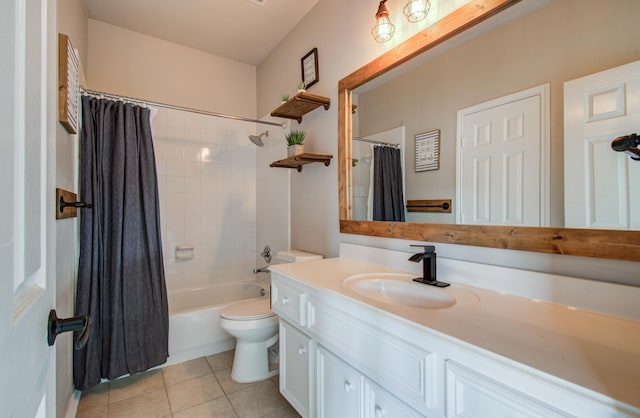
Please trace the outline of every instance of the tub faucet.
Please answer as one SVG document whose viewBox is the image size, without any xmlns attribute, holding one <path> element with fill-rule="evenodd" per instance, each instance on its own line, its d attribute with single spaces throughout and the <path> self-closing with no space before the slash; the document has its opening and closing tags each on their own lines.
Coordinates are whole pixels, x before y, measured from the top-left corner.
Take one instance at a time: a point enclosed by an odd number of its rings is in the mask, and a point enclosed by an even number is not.
<svg viewBox="0 0 640 418">
<path fill-rule="evenodd" d="M 437 281 L 436 270 L 436 257 L 435 246 L 425 245 L 413 245 L 412 243 L 411 247 L 420 247 L 424 248 L 424 252 L 419 253 L 412 255 L 408 261 L 417 262 L 423 261 L 423 276 L 419 278 L 414 278 L 413 281 L 439 287 L 445 287 L 451 285 L 448 283 Z"/>
<path fill-rule="evenodd" d="M 269 267 L 270 266 L 266 266 L 262 268 L 254 268 L 253 270 L 253 274 L 263 273 L 267 273 L 270 272 Z"/>
</svg>

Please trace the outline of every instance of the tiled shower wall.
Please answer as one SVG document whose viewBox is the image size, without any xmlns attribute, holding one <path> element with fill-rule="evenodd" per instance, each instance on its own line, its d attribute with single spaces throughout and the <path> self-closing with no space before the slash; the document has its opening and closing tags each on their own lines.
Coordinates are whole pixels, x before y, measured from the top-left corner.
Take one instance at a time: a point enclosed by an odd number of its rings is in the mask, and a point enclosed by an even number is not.
<svg viewBox="0 0 640 418">
<path fill-rule="evenodd" d="M 269 131 L 269 136 L 263 139 L 264 147 L 257 148 L 256 153 L 257 217 L 257 253 L 261 252 L 265 245 L 270 245 L 273 255 L 271 264 L 278 263 L 276 252 L 290 248 L 290 176 L 298 174 L 295 170 L 280 168 L 273 168 L 268 165 L 272 162 L 287 157 L 285 134 L 290 128 L 284 129 L 274 126 L 263 126 L 258 128 L 259 132 Z M 256 264 L 260 267 L 266 266 L 266 262 L 257 254 Z M 281 122 L 281 120 L 268 119 L 272 122 Z M 259 280 L 264 278 L 265 274 L 260 274 Z"/>
<path fill-rule="evenodd" d="M 165 272 L 168 290 L 251 278 L 256 256 L 256 148 L 247 137 L 256 131 L 256 124 L 168 109 L 159 109 L 152 123 L 158 174 Z M 179 244 L 194 245 L 193 259 L 175 259 L 175 247 Z"/>
</svg>

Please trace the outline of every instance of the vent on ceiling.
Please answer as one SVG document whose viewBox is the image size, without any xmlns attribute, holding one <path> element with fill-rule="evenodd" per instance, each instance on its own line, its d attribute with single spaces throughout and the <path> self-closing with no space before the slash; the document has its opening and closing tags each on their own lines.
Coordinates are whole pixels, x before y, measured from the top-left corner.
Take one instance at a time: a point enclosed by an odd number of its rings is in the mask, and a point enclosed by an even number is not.
<svg viewBox="0 0 640 418">
<path fill-rule="evenodd" d="M 266 3 L 267 0 L 248 0 L 249 2 L 262 6 Z"/>
</svg>

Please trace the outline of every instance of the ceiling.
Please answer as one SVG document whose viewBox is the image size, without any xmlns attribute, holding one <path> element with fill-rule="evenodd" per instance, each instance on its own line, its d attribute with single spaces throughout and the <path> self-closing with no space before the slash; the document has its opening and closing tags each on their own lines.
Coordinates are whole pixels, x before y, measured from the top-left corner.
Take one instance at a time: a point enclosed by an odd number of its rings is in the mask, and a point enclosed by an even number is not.
<svg viewBox="0 0 640 418">
<path fill-rule="evenodd" d="M 158 38 L 252 65 L 258 65 L 315 5 L 319 0 L 107 0 L 85 0 L 90 18 Z"/>
</svg>

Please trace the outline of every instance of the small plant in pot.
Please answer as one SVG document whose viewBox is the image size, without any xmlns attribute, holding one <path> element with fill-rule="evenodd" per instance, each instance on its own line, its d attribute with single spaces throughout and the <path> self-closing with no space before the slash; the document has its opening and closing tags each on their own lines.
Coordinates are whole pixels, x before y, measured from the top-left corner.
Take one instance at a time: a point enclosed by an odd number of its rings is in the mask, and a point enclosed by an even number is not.
<svg viewBox="0 0 640 418">
<path fill-rule="evenodd" d="M 303 153 L 303 144 L 305 137 L 305 131 L 291 130 L 285 137 L 288 145 L 287 150 L 288 157 L 292 157 Z"/>
<path fill-rule="evenodd" d="M 288 101 L 290 97 L 289 94 L 285 93 L 282 93 L 281 96 L 281 102 L 284 103 Z"/>
<path fill-rule="evenodd" d="M 306 83 L 303 81 L 302 81 L 298 83 L 297 90 L 299 92 L 304 92 L 306 88 Z"/>
</svg>

